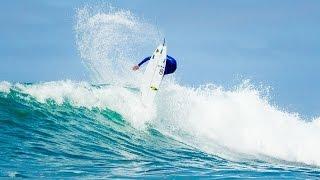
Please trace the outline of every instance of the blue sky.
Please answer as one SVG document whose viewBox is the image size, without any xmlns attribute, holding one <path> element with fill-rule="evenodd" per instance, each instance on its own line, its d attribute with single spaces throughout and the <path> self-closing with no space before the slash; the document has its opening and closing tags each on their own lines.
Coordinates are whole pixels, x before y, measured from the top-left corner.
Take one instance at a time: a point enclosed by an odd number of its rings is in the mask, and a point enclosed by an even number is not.
<svg viewBox="0 0 320 180">
<path fill-rule="evenodd" d="M 127 9 L 142 18 L 158 26 L 164 33 L 167 39 L 169 47 L 169 54 L 177 58 L 179 62 L 177 76 L 181 83 L 193 86 L 208 83 L 213 83 L 229 87 L 238 83 L 242 79 L 251 79 L 253 83 L 272 87 L 271 95 L 275 103 L 291 111 L 299 112 L 304 116 L 311 117 L 320 115 L 320 82 L 320 1 L 314 0 L 278 0 L 228 0 L 174 1 L 170 0 L 158 1 L 141 0 L 131 1 L 119 0 L 121 1 L 108 1 L 115 7 Z M 0 81 L 4 80 L 14 82 L 34 82 L 67 79 L 81 80 L 86 78 L 85 72 L 80 60 L 75 43 L 75 34 L 73 30 L 75 14 L 75 9 L 96 1 L 56 0 L 31 0 L 27 1 L 17 0 L 3 0 L 0 7 Z"/>
</svg>

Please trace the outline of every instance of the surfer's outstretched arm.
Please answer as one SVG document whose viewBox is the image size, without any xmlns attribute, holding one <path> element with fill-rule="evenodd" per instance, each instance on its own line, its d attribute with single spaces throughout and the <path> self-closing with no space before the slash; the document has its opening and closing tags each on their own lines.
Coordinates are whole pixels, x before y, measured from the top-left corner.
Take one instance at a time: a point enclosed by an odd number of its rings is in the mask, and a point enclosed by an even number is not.
<svg viewBox="0 0 320 180">
<path fill-rule="evenodd" d="M 147 57 L 138 64 L 139 67 L 143 64 L 151 59 L 151 56 L 150 56 L 148 57 Z"/>
<path fill-rule="evenodd" d="M 138 65 L 136 65 L 132 68 L 134 71 L 139 69 L 140 66 L 151 59 L 151 56 L 150 56 L 148 57 L 147 57 L 141 61 Z"/>
</svg>

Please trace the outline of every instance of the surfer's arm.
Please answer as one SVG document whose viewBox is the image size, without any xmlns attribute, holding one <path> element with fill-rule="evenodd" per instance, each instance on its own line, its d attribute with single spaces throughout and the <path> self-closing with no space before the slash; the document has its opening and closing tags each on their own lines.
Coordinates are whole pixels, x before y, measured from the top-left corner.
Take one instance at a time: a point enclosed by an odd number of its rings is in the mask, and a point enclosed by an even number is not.
<svg viewBox="0 0 320 180">
<path fill-rule="evenodd" d="M 147 57 L 138 64 L 139 67 L 143 64 L 151 59 L 151 56 L 150 56 L 148 57 Z"/>
<path fill-rule="evenodd" d="M 138 70 L 140 66 L 151 59 L 151 56 L 147 57 L 141 61 L 138 65 L 133 66 L 133 68 L 131 68 L 135 71 Z"/>
</svg>

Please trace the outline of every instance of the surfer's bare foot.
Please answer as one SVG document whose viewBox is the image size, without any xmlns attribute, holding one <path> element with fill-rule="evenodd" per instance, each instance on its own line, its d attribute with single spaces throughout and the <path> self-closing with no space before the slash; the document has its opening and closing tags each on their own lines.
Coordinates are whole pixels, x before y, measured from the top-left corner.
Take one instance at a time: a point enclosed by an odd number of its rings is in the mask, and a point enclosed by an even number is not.
<svg viewBox="0 0 320 180">
<path fill-rule="evenodd" d="M 139 69 L 139 67 L 140 66 L 136 65 L 134 66 L 133 66 L 132 70 L 135 71 Z"/>
</svg>

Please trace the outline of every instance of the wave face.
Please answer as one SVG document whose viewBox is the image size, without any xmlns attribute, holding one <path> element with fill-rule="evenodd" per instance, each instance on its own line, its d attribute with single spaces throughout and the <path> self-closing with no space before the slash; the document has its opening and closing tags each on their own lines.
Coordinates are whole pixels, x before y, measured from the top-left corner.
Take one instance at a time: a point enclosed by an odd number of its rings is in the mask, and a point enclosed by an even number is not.
<svg viewBox="0 0 320 180">
<path fill-rule="evenodd" d="M 246 81 L 235 88 L 229 89 L 209 84 L 196 88 L 192 88 L 178 84 L 172 77 L 166 76 L 160 90 L 156 97 L 154 106 L 147 108 L 141 104 L 139 88 L 142 72 L 131 72 L 130 67 L 154 48 L 162 37 L 161 33 L 151 24 L 136 16 L 129 11 L 116 9 L 109 6 L 85 7 L 77 10 L 75 26 L 76 41 L 81 58 L 92 79 L 88 82 L 59 81 L 29 84 L 21 83 L 0 82 L 0 177 L 48 177 L 63 178 L 74 177 L 89 178 L 126 177 L 165 177 L 186 176 L 226 178 L 249 177 L 278 178 L 320 178 L 320 118 L 309 121 L 304 120 L 297 114 L 286 112 L 269 103 L 268 98 Z"/>
</svg>

